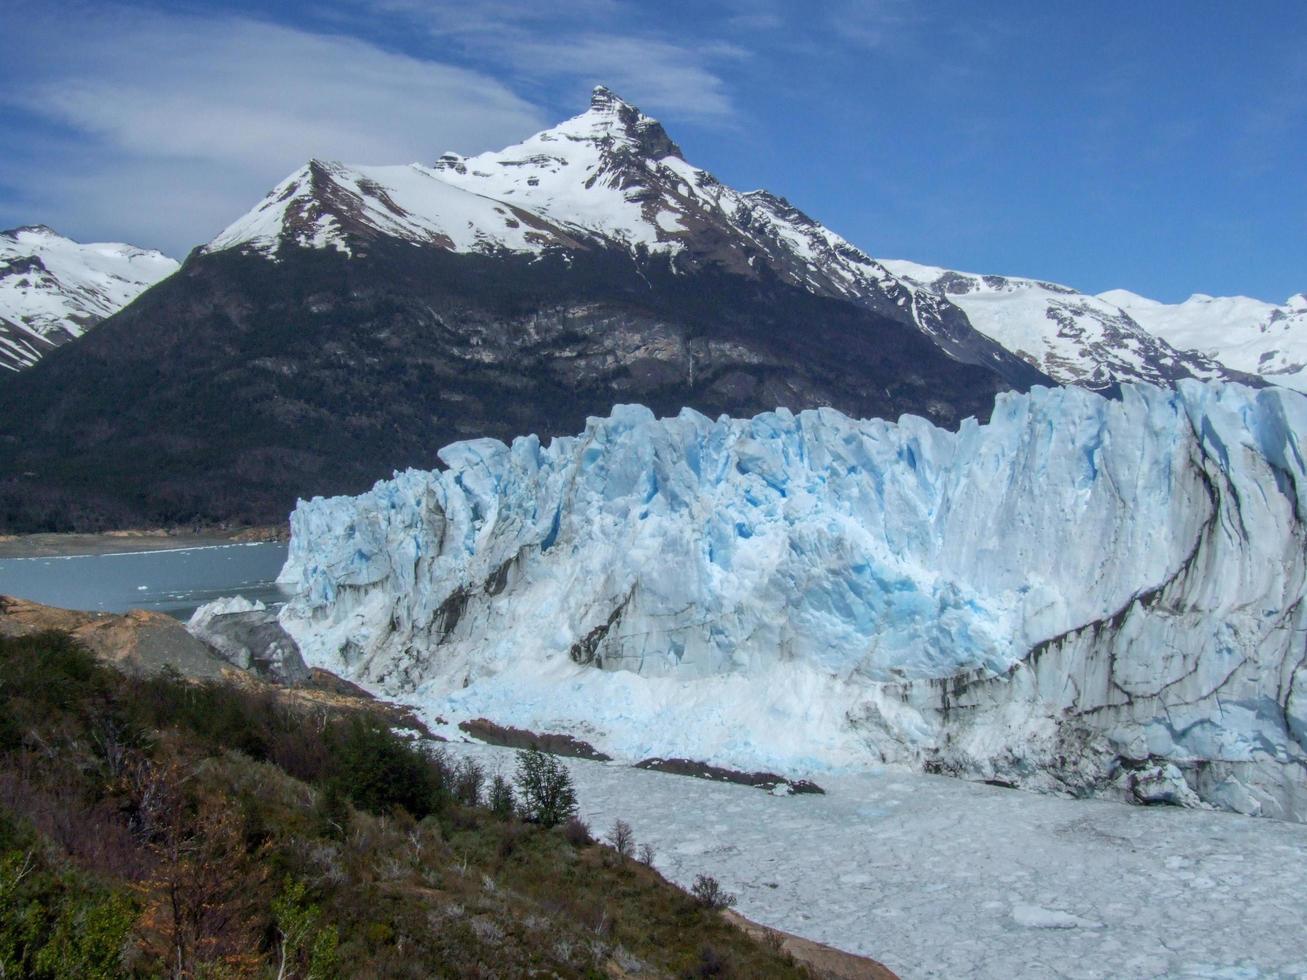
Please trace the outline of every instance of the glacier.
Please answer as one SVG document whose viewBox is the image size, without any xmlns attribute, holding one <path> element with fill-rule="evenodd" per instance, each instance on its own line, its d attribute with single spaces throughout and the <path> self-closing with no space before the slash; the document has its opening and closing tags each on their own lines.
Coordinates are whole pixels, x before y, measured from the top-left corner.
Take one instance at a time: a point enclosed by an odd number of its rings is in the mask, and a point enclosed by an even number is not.
<svg viewBox="0 0 1307 980">
<path fill-rule="evenodd" d="M 968 420 L 954 433 L 917 418 L 855 421 L 829 409 L 712 420 L 689 410 L 661 421 L 642 406 L 619 406 L 572 438 L 462 441 L 439 450 L 443 470 L 401 472 L 359 496 L 301 500 L 291 517 L 291 543 L 281 582 L 294 593 L 279 616 L 307 660 L 417 707 L 436 725 L 480 716 L 519 727 L 573 733 L 623 760 L 662 756 L 803 774 L 896 764 L 1048 792 L 1220 808 L 1302 821 L 1307 815 L 1307 657 L 1304 651 L 1304 463 L 1298 437 L 1307 422 L 1307 398 L 1286 389 L 1184 381 L 1173 389 L 1124 384 L 1117 400 L 1070 387 L 1001 396 L 987 425 Z"/>
</svg>

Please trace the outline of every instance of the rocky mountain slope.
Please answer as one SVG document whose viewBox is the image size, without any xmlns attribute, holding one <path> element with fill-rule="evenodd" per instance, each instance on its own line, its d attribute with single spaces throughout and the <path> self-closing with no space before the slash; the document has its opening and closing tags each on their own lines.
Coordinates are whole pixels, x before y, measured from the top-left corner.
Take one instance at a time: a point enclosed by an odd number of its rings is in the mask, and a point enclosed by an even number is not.
<svg viewBox="0 0 1307 980">
<path fill-rule="evenodd" d="M 679 757 L 783 772 L 895 762 L 1038 789 L 1198 805 L 1307 820 L 1307 671 L 1300 648 L 1307 586 L 1307 475 L 1299 439 L 1307 427 L 1307 399 L 1292 391 L 1182 381 L 1176 389 L 1125 385 L 1118 401 L 1072 387 L 1001 396 L 990 421 L 949 432 L 918 418 L 859 422 L 830 410 L 713 420 L 689 411 L 662 421 L 642 407 L 622 407 L 571 439 L 462 442 L 442 449 L 443 472 L 408 471 L 356 498 L 315 499 L 296 508 L 284 581 L 298 592 L 280 617 L 307 659 L 451 721 L 478 717 L 534 730 L 571 732 L 618 758 Z"/>
<path fill-rule="evenodd" d="M 350 167 L 314 161 L 293 175 L 167 280 L 65 353 L 0 387 L 0 525 L 27 530 L 224 519 L 266 523 L 283 519 L 299 494 L 357 492 L 394 468 L 434 465 L 436 448 L 458 437 L 570 433 L 617 402 L 639 400 L 666 414 L 688 406 L 712 414 L 832 405 L 859 416 L 895 417 L 909 411 L 946 426 L 989 413 L 996 392 L 1049 379 L 971 328 L 955 308 L 907 291 L 879 265 L 784 202 L 765 193 L 738 194 L 687 163 L 660 125 L 601 88 L 582 115 L 499 154 L 465 160 L 447 155 L 434 166 Z"/>
<path fill-rule="evenodd" d="M 1091 296 L 1065 285 L 1024 278 L 967 273 L 900 260 L 881 259 L 878 263 L 900 280 L 908 290 L 922 291 L 961 311 L 973 328 L 1060 383 L 1107 391 L 1119 383 L 1139 381 L 1170 385 L 1181 379 L 1232 380 L 1254 385 L 1269 383 L 1307 391 L 1307 294 L 1297 294 L 1280 306 L 1244 297 L 1214 297 L 1198 294 L 1181 304 L 1164 304 L 1122 289 Z"/>
<path fill-rule="evenodd" d="M 179 264 L 158 252 L 118 243 L 82 244 L 61 236 L 45 226 L 30 226 L 0 232 L 0 373 L 28 368 L 53 349 L 76 338 L 135 299 L 142 292 L 174 272 Z"/>
</svg>

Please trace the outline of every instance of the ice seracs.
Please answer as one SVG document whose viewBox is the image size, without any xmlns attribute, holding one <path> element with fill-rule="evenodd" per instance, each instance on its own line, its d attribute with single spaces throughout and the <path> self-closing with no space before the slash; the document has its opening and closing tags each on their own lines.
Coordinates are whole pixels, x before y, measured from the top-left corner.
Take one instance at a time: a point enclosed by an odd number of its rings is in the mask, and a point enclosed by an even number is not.
<svg viewBox="0 0 1307 980">
<path fill-rule="evenodd" d="M 1073 388 L 1001 396 L 990 423 L 946 432 L 910 415 L 895 422 L 853 420 L 829 410 L 712 420 L 690 411 L 661 421 L 639 406 L 619 407 L 575 438 L 459 442 L 440 451 L 444 472 L 407 471 L 356 498 L 317 498 L 296 507 L 284 581 L 297 592 L 280 617 L 309 660 L 448 719 L 481 716 L 523 728 L 571 731 L 618 757 L 677 756 L 790 772 L 895 762 L 1052 791 L 1216 806 L 1307 819 L 1307 667 L 1303 663 L 1307 490 L 1299 434 L 1307 429 L 1307 398 L 1286 390 L 1183 381 L 1174 389 L 1128 384 L 1117 401 Z"/>
<path fill-rule="evenodd" d="M 49 351 L 76 338 L 178 268 L 178 263 L 158 252 L 119 243 L 79 243 L 62 236 L 45 226 L 27 226 L 0 232 L 0 370 L 17 371 L 31 366 Z"/>
</svg>

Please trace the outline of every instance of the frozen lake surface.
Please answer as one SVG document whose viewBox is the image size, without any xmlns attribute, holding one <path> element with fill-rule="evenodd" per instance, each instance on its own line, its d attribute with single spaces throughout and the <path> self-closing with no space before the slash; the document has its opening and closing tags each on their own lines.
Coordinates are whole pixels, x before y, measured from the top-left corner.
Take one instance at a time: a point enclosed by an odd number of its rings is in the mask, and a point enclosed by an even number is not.
<svg viewBox="0 0 1307 980">
<path fill-rule="evenodd" d="M 684 886 L 700 873 L 711 874 L 739 896 L 738 911 L 755 921 L 879 960 L 904 977 L 1067 978 L 1207 977 L 1212 978 L 1307 977 L 1307 931 L 1302 908 L 1307 889 L 1307 826 L 1207 811 L 1133 807 L 1101 801 L 1057 799 L 939 777 L 892 771 L 821 778 L 827 796 L 772 797 L 761 790 L 599 763 L 563 759 L 575 777 L 583 817 L 600 837 L 617 817 L 631 823 L 637 840 L 654 844 L 658 870 Z M 515 756 L 510 750 L 455 742 L 450 748 L 511 776 Z"/>
<path fill-rule="evenodd" d="M 285 598 L 274 582 L 285 560 L 287 547 L 285 543 L 265 542 L 257 543 L 233 543 L 171 549 L 127 551 L 84 555 L 0 558 L 0 593 L 64 608 L 124 613 L 131 608 L 149 609 L 184 618 L 202 604 L 219 597 L 238 593 L 250 598 L 274 603 Z"/>
</svg>

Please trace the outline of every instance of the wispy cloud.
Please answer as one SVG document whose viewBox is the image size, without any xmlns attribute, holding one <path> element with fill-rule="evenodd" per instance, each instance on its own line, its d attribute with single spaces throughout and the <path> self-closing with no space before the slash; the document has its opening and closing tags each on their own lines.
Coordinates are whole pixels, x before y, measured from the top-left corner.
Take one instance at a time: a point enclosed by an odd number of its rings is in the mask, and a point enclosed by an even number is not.
<svg viewBox="0 0 1307 980">
<path fill-rule="evenodd" d="M 879 48 L 902 39 L 907 32 L 925 20 L 921 8 L 906 0 L 840 0 L 827 6 L 825 24 L 837 38 L 862 48 Z"/>
<path fill-rule="evenodd" d="M 507 44 L 513 73 L 533 78 L 550 77 L 560 79 L 575 78 L 587 84 L 605 84 L 651 110 L 670 109 L 680 117 L 722 120 L 735 112 L 724 80 L 707 66 L 708 58 L 719 59 L 730 55 L 720 45 L 707 53 L 663 41 L 609 34 L 593 34 L 561 40 L 518 39 Z"/>
<path fill-rule="evenodd" d="M 248 19 L 172 16 L 110 8 L 59 23 L 28 23 L 23 37 L 11 33 L 0 44 L 0 55 L 11 68 L 0 105 L 62 129 L 61 143 L 81 139 L 81 154 L 52 145 L 48 160 L 37 153 L 7 166 L 7 183 L 28 190 L 8 207 L 29 206 L 32 216 L 86 235 L 104 235 L 98 221 L 125 229 L 140 228 L 143 208 L 155 242 L 177 253 L 206 238 L 253 204 L 268 187 L 306 159 L 314 156 L 362 162 L 429 160 L 446 148 L 472 152 L 511 141 L 543 124 L 543 114 L 504 85 L 483 73 L 391 52 L 356 38 L 317 34 Z M 58 42 L 40 45 L 41 32 Z"/>
<path fill-rule="evenodd" d="M 475 4 L 445 0 L 358 0 L 367 10 L 404 15 L 444 43 L 452 43 L 498 73 L 530 86 L 569 86 L 572 91 L 584 85 L 606 84 L 645 108 L 679 118 L 724 121 L 736 111 L 721 69 L 749 55 L 744 47 L 732 43 L 725 23 L 715 32 L 718 19 L 711 10 L 705 11 L 705 30 L 695 32 L 694 39 L 673 38 L 643 17 L 638 6 L 607 0 L 564 0 L 546 5 L 515 0 L 490 0 Z"/>
</svg>

